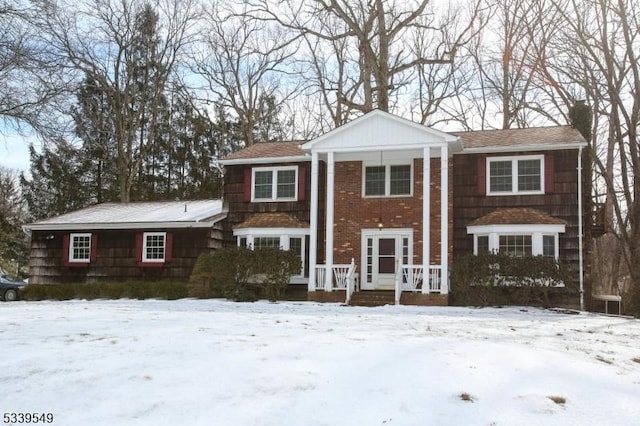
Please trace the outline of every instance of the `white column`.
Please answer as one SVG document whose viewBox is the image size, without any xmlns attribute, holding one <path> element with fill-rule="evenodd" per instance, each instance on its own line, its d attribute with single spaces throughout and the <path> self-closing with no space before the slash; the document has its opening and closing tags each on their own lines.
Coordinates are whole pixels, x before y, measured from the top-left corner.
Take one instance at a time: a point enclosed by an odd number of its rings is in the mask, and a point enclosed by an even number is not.
<svg viewBox="0 0 640 426">
<path fill-rule="evenodd" d="M 326 284 L 325 291 L 332 291 L 333 271 L 332 273 L 333 263 L 333 235 L 334 213 L 334 179 L 335 171 L 334 152 L 329 152 L 327 156 L 328 157 L 327 172 L 326 207 L 326 227 L 325 245 L 326 255 Z"/>
<path fill-rule="evenodd" d="M 449 244 L 448 231 L 448 225 L 449 221 L 448 212 L 449 212 L 448 205 L 448 197 L 449 193 L 448 188 L 448 148 L 447 145 L 441 147 L 441 271 L 442 275 L 441 286 L 441 294 L 448 294 L 448 248 Z"/>
<path fill-rule="evenodd" d="M 316 276 L 317 248 L 318 215 L 318 204 L 319 164 L 318 153 L 312 150 L 311 173 L 311 184 L 310 217 L 310 237 L 309 260 L 309 276 L 308 291 L 315 291 Z"/>
<path fill-rule="evenodd" d="M 422 289 L 422 293 L 429 293 L 429 285 L 428 281 L 430 274 L 429 275 L 430 255 L 430 185 L 431 181 L 430 168 L 430 147 L 425 147 L 423 151 L 423 221 L 423 236 L 422 234 L 423 250 L 422 260 L 423 268 L 423 276 L 426 282 L 423 283 Z"/>
</svg>

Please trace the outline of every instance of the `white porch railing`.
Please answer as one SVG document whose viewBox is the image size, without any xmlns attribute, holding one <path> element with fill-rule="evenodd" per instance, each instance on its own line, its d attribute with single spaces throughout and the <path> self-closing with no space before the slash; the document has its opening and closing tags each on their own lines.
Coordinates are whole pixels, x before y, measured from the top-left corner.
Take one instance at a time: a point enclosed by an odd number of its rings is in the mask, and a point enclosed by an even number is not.
<svg viewBox="0 0 640 426">
<path fill-rule="evenodd" d="M 424 288 L 425 284 L 424 269 L 423 265 L 399 265 L 396 271 L 395 282 L 395 303 L 400 304 L 401 295 L 403 291 L 411 292 L 434 293 L 438 293 L 441 291 L 442 274 L 442 267 L 439 265 L 432 265 L 428 268 L 427 279 L 427 288 Z"/>
<path fill-rule="evenodd" d="M 347 271 L 346 284 L 346 298 L 345 302 L 347 305 L 350 303 L 351 297 L 354 292 L 356 288 L 356 281 L 355 277 L 356 267 L 354 259 L 352 259 L 349 270 Z"/>
<path fill-rule="evenodd" d="M 347 304 L 350 300 L 351 296 L 355 290 L 356 286 L 356 266 L 354 260 L 352 259 L 350 264 L 334 264 L 332 267 L 332 273 L 330 276 L 330 282 L 327 276 L 326 269 L 326 265 L 315 265 L 316 276 L 315 289 L 318 290 L 346 290 L 346 298 Z"/>
</svg>

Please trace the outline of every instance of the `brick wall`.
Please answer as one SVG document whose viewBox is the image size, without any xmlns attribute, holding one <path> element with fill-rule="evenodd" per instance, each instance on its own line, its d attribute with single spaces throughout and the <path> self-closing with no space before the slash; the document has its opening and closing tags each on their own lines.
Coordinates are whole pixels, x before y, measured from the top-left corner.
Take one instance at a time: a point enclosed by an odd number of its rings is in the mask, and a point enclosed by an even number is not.
<svg viewBox="0 0 640 426">
<path fill-rule="evenodd" d="M 335 164 L 334 262 L 338 264 L 349 263 L 353 257 L 359 266 L 361 262 L 361 228 L 375 228 L 381 219 L 385 229 L 394 228 L 413 228 L 413 263 L 422 265 L 422 225 L 423 159 L 413 159 L 413 196 L 381 198 L 363 198 L 362 182 L 363 166 L 361 161 L 339 162 Z M 431 263 L 440 263 L 440 158 L 431 158 L 431 165 L 431 249 Z M 449 214 L 451 218 L 452 197 L 449 196 Z M 451 235 L 451 226 L 449 226 L 449 235 Z M 449 250 L 451 254 L 451 237 Z"/>
</svg>

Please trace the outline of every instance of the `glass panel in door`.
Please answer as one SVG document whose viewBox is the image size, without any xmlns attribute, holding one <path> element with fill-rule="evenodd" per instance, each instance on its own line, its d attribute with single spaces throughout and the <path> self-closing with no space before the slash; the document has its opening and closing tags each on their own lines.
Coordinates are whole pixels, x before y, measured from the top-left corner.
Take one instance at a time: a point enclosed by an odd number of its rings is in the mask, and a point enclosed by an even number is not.
<svg viewBox="0 0 640 426">
<path fill-rule="evenodd" d="M 395 260 L 396 238 L 381 238 L 378 240 L 379 244 L 378 273 L 383 274 L 395 274 Z"/>
</svg>

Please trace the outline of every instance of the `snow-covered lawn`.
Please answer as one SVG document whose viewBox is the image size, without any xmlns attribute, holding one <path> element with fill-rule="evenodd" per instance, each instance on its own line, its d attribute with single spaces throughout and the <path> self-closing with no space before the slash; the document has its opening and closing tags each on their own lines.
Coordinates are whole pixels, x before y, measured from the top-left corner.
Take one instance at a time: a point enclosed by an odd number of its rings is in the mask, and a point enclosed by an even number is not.
<svg viewBox="0 0 640 426">
<path fill-rule="evenodd" d="M 0 372 L 0 413 L 54 413 L 54 425 L 329 425 L 631 425 L 640 422 L 640 321 L 588 314 L 570 315 L 533 308 L 476 309 L 470 308 L 398 307 L 362 308 L 310 303 L 266 303 L 240 304 L 218 300 L 21 302 L 0 304 L 1 367 Z M 565 398 L 565 403 L 555 403 L 550 397 Z"/>
</svg>

